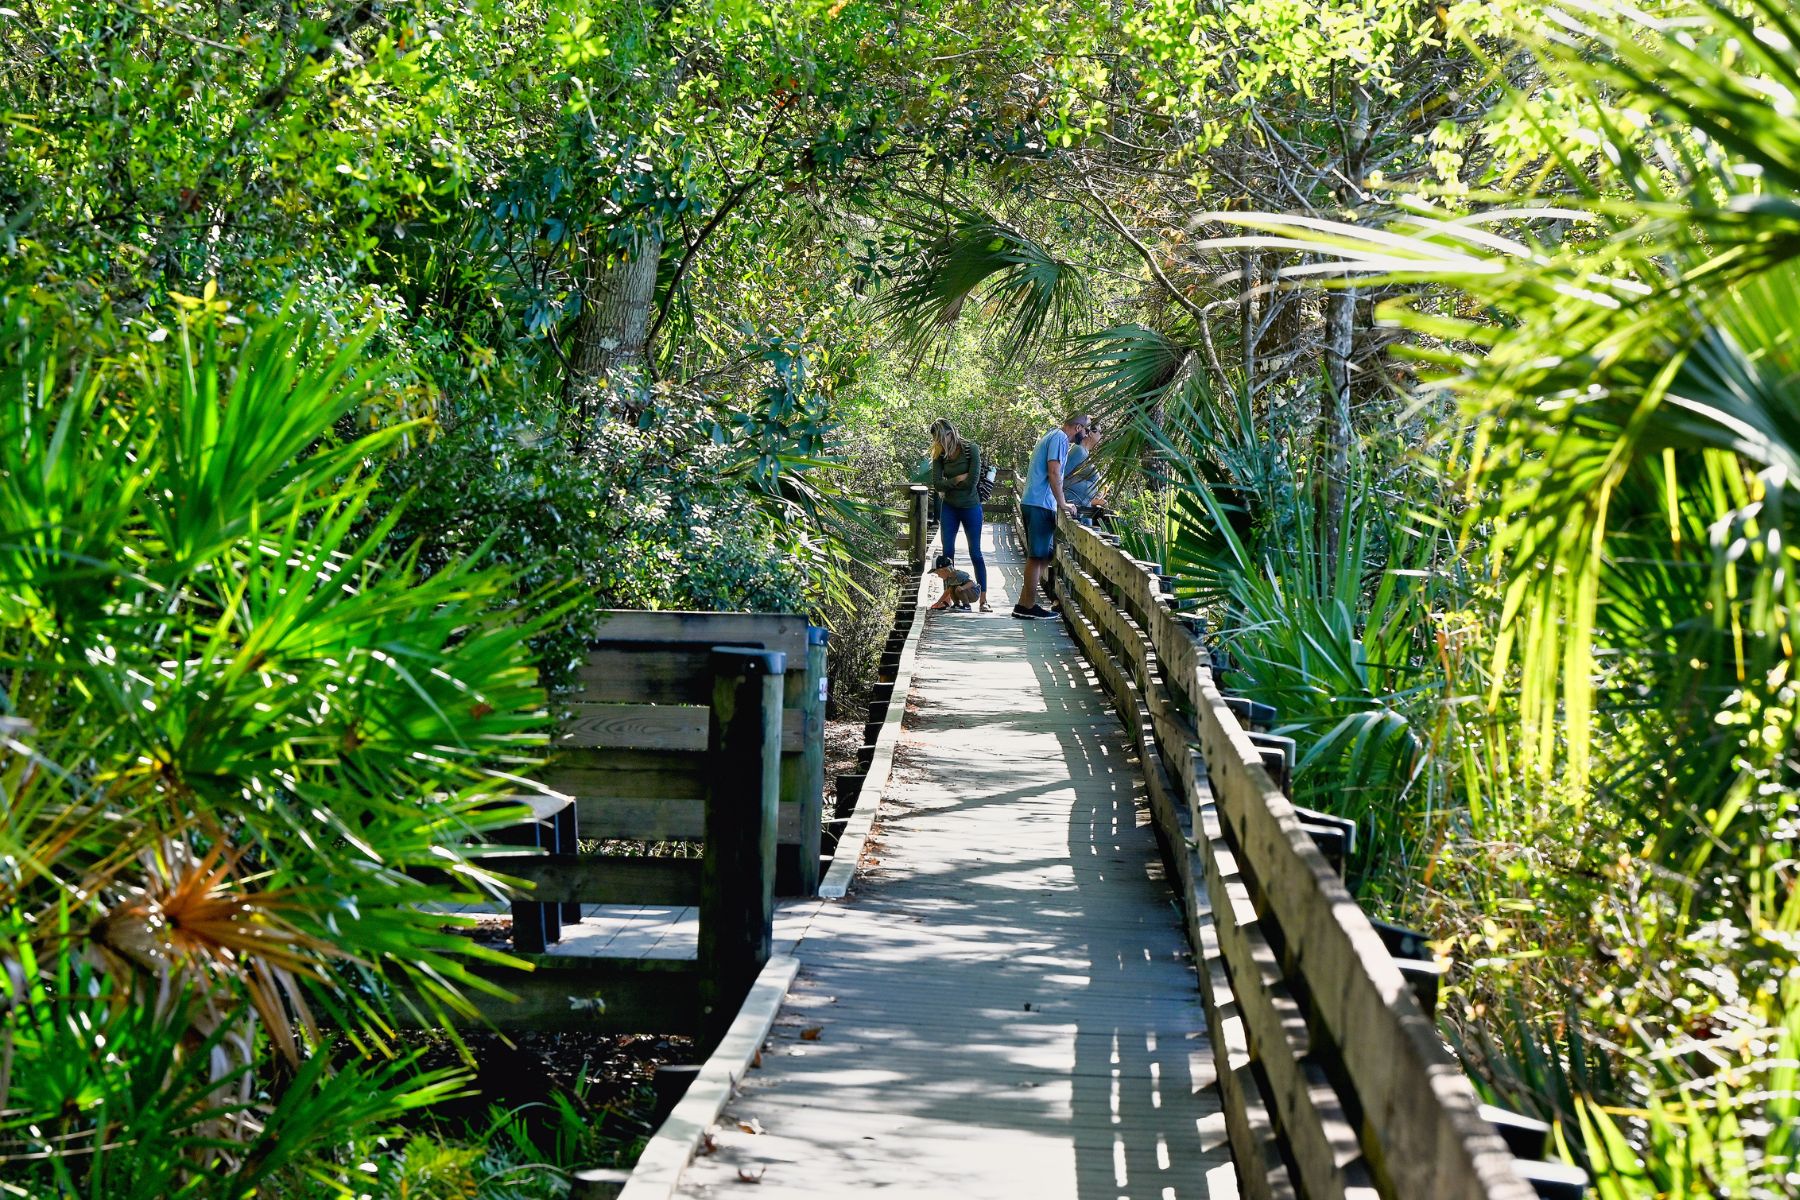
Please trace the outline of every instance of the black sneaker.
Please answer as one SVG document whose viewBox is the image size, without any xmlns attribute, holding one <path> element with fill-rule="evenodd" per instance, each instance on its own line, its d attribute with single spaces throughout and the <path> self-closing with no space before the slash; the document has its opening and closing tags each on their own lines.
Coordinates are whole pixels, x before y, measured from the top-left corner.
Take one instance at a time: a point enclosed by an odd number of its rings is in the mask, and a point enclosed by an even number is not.
<svg viewBox="0 0 1800 1200">
<path fill-rule="evenodd" d="M 1015 605 L 1012 614 L 1015 618 L 1025 620 L 1034 620 L 1055 619 L 1056 614 L 1036 605 L 1029 608 Z"/>
</svg>

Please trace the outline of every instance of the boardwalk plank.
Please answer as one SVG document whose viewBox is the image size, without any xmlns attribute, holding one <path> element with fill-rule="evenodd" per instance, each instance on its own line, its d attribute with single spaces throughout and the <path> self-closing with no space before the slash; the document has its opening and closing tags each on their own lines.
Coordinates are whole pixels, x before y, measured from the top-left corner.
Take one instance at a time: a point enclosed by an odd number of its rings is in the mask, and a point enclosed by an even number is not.
<svg viewBox="0 0 1800 1200">
<path fill-rule="evenodd" d="M 696 1159 L 684 1179 L 683 1196 L 741 1195 L 749 1178 L 758 1197 L 833 1197 L 873 1190 L 890 1197 L 1024 1197 L 1028 1200 L 1236 1200 L 1197 978 L 1155 841 L 1129 740 L 1058 622 L 1016 623 L 997 615 L 932 615 L 924 635 L 905 731 L 865 868 L 847 901 L 815 907 L 799 938 L 801 970 L 761 1057 L 722 1118 L 713 1152 Z M 1018 559 L 988 534 L 989 573 L 1016 589 Z"/>
</svg>

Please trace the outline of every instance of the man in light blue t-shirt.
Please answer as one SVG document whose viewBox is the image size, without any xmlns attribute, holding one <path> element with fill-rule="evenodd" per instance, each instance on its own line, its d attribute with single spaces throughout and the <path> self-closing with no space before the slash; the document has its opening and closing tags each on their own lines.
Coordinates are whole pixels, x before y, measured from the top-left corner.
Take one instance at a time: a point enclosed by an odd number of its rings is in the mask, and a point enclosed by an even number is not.
<svg viewBox="0 0 1800 1200">
<path fill-rule="evenodd" d="M 1012 615 L 1024 620 L 1052 618 L 1056 615 L 1036 602 L 1041 578 L 1053 555 L 1056 516 L 1060 510 L 1075 515 L 1076 508 L 1066 500 L 1063 490 L 1064 467 L 1069 454 L 1070 438 L 1091 428 L 1091 416 L 1073 415 L 1041 438 L 1034 449 L 1020 502 L 1027 540 L 1024 579 L 1021 594 Z"/>
</svg>

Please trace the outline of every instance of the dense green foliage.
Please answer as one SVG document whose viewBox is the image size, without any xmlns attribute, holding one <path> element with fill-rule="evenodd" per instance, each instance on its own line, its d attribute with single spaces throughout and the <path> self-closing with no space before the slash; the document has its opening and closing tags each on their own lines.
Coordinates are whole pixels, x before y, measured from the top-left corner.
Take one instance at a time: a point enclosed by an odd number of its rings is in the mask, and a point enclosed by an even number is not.
<svg viewBox="0 0 1800 1200">
<path fill-rule="evenodd" d="M 1642 13 L 1601 13 L 1528 43 L 1557 94 L 1588 98 L 1536 114 L 1567 195 L 1559 212 L 1513 209 L 1456 225 L 1425 211 L 1373 236 L 1355 227 L 1253 217 L 1265 248 L 1304 252 L 1342 269 L 1412 286 L 1431 281 L 1477 302 L 1446 307 L 1432 294 L 1396 309 L 1428 364 L 1461 396 L 1472 427 L 1449 424 L 1441 445 L 1465 459 L 1468 504 L 1420 506 L 1420 516 L 1457 536 L 1466 579 L 1435 572 L 1472 625 L 1470 651 L 1440 663 L 1433 684 L 1482 703 L 1485 720 L 1463 722 L 1431 757 L 1463 765 L 1459 801 L 1474 839 L 1434 863 L 1456 891 L 1432 901 L 1440 917 L 1483 916 L 1459 941 L 1504 970 L 1539 961 L 1546 969 L 1474 980 L 1473 996 L 1511 1006 L 1508 1020 L 1467 1024 L 1501 1092 L 1538 1104 L 1585 1140 L 1607 1195 L 1791 1195 L 1794 1168 L 1797 927 L 1795 621 L 1800 609 L 1790 503 L 1796 427 L 1793 298 L 1791 112 L 1751 98 L 1772 90 L 1793 96 L 1789 8 L 1699 6 L 1668 22 Z M 1366 648 L 1386 629 L 1378 597 L 1367 614 Z M 1597 140 L 1609 150 L 1599 157 L 1561 151 Z M 1629 1148 L 1633 1132 L 1651 1139 L 1647 1156 Z"/>
<path fill-rule="evenodd" d="M 922 234 L 867 217 L 872 196 L 902 170 L 1003 156 L 1028 111 L 980 112 L 928 60 L 983 45 L 985 7 L 947 0 L 909 17 L 878 4 L 679 2 L 146 5 L 55 0 L 0 11 L 0 225 L 6 236 L 4 378 L 25 409 L 5 414 L 6 782 L 6 1059 L 0 1071 L 5 1186 L 29 1193 L 197 1195 L 555 1191 L 562 1160 L 519 1175 L 495 1130 L 459 1146 L 387 1135 L 395 1120 L 460 1085 L 390 1053 L 387 988 L 451 1009 L 471 946 L 417 907 L 446 893 L 414 881 L 407 868 L 453 863 L 466 839 L 506 817 L 482 803 L 529 760 L 543 684 L 557 683 L 606 606 L 801 609 L 838 625 L 841 663 L 866 663 L 883 632 L 885 534 L 852 494 L 835 399 L 875 346 L 858 298 Z M 634 296 L 622 279 L 648 258 L 650 288 Z"/>
<path fill-rule="evenodd" d="M 18 405 L 0 415 L 0 644 L 5 646 L 5 972 L 12 1057 L 0 1062 L 0 1150 L 27 1190 L 210 1195 L 341 1190 L 357 1162 L 394 1195 L 410 1170 L 498 1196 L 524 1186 L 502 1132 L 454 1144 L 381 1138 L 398 1115 L 455 1084 L 381 1059 L 386 984 L 458 977 L 457 943 L 409 906 L 430 892 L 404 873 L 492 822 L 490 772 L 527 758 L 539 708 L 607 606 L 798 609 L 835 626 L 834 687 L 854 686 L 884 629 L 884 509 L 943 416 L 1009 466 L 1065 411 L 1092 408 L 1106 431 L 1100 463 L 1134 549 L 1166 563 L 1242 691 L 1275 705 L 1302 752 L 1296 797 L 1365 825 L 1352 883 L 1375 910 L 1427 927 L 1459 964 L 1444 1028 L 1485 1090 L 1550 1118 L 1610 1197 L 1796 1195 L 1800 955 L 1796 718 L 1796 223 L 1800 17 L 1786 0 L 1569 6 L 1192 0 L 662 0 L 151 3 L 45 0 L 0 10 L 1 377 Z"/>
<path fill-rule="evenodd" d="M 544 717 L 524 637 L 498 607 L 510 581 L 454 563 L 427 577 L 408 559 L 383 556 L 386 528 L 362 523 L 377 481 L 359 465 L 383 456 L 407 426 L 340 441 L 331 427 L 387 384 L 360 337 L 323 349 L 318 328 L 291 317 L 245 337 L 198 313 L 162 342 L 125 351 L 104 329 L 60 330 L 53 318 L 14 306 L 8 313 L 4 387 L 15 403 L 0 419 L 0 494 L 6 538 L 4 824 L 6 1103 L 0 1129 L 11 1181 L 33 1192 L 155 1197 L 283 1192 L 312 1177 L 333 1190 L 353 1191 L 344 1140 L 447 1093 L 455 1081 L 373 1053 L 329 1072 L 317 1019 L 369 1052 L 389 1044 L 396 1001 L 429 1015 L 462 1007 L 470 946 L 419 905 L 499 884 L 467 868 L 448 886 L 425 886 L 412 872 L 459 861 L 451 848 L 508 816 L 489 801 L 530 748 Z M 290 1065 L 279 1087 L 257 1067 L 270 1057 Z"/>
<path fill-rule="evenodd" d="M 1202 5 L 1191 27 L 1153 4 L 1071 35 L 1120 54 L 1114 72 L 1066 80 L 1083 126 L 1017 232 L 918 263 L 903 293 L 913 337 L 974 300 L 1002 307 L 1018 335 L 1061 345 L 1074 387 L 1113 429 L 1114 478 L 1150 485 L 1132 542 L 1168 565 L 1212 624 L 1227 683 L 1276 706 L 1302 754 L 1296 797 L 1365 824 L 1353 881 L 1378 912 L 1426 925 L 1463 966 L 1446 1030 L 1491 1095 L 1551 1118 L 1607 1196 L 1795 1195 L 1795 925 L 1800 922 L 1794 634 L 1792 235 L 1792 7 L 1677 3 L 1646 10 L 1418 10 L 1317 5 Z M 1092 308 L 1067 337 L 1044 338 L 1043 321 L 1130 260 L 1141 261 L 1140 291 L 1107 301 L 1136 319 L 1109 325 Z M 1081 208 L 1119 236 L 1110 258 L 1058 229 L 1061 207 Z"/>
<path fill-rule="evenodd" d="M 755 463 L 740 444 L 720 446 L 682 422 L 657 423 L 646 430 L 617 422 L 586 448 L 572 449 L 541 428 L 494 414 L 465 421 L 393 466 L 387 477 L 389 500 L 400 505 L 390 537 L 400 544 L 422 543 L 424 567 L 434 570 L 464 558 L 508 567 L 521 597 L 539 596 L 542 611 L 562 610 L 534 644 L 548 681 L 559 682 L 584 650 L 598 613 L 606 608 L 805 610 L 809 569 L 830 566 L 803 544 L 743 484 Z M 562 601 L 574 587 L 583 599 L 572 611 Z"/>
</svg>

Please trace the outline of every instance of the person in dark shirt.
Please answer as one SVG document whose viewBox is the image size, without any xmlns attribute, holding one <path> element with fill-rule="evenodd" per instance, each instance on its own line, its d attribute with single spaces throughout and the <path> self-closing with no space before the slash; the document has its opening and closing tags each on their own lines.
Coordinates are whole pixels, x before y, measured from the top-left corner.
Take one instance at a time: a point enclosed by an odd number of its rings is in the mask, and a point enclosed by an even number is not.
<svg viewBox="0 0 1800 1200">
<path fill-rule="evenodd" d="M 1076 506 L 1079 520 L 1090 525 L 1104 512 L 1098 493 L 1101 481 L 1097 463 L 1093 456 L 1099 445 L 1101 432 L 1096 428 L 1092 428 L 1072 438 L 1064 479 L 1065 498 Z"/>
<path fill-rule="evenodd" d="M 1092 504 L 1099 485 L 1097 470 L 1090 457 L 1098 445 L 1099 433 L 1091 428 L 1080 432 L 1072 439 L 1064 476 L 1064 491 L 1066 499 L 1080 508 Z"/>
<path fill-rule="evenodd" d="M 940 497 L 944 556 L 954 563 L 959 529 L 966 532 L 975 579 L 980 592 L 979 603 L 982 612 L 992 611 L 987 599 L 987 569 L 981 546 L 983 514 L 978 488 L 982 470 L 981 450 L 977 444 L 960 437 L 951 422 L 940 418 L 929 427 L 932 439 L 930 484 Z"/>
</svg>

